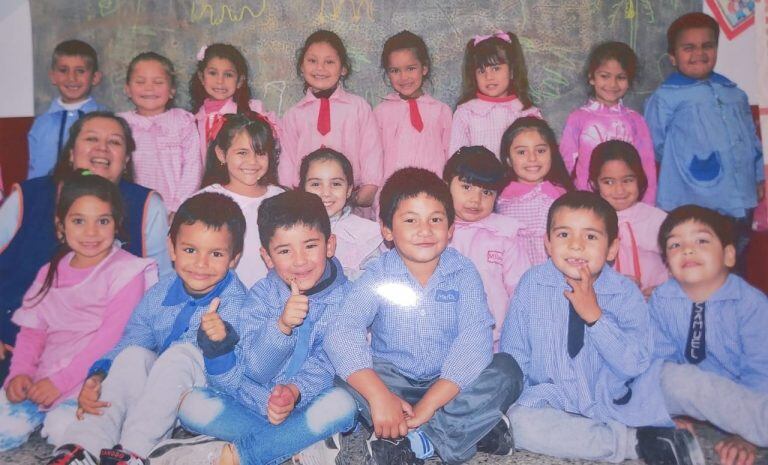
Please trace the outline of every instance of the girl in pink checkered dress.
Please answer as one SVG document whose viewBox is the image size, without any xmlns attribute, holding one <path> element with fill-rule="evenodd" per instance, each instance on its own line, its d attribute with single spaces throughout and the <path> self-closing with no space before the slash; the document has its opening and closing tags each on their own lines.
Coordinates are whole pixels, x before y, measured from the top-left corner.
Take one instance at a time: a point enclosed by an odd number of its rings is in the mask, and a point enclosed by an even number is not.
<svg viewBox="0 0 768 465">
<path fill-rule="evenodd" d="M 453 117 L 451 136 L 448 153 L 455 153 L 460 147 L 482 145 L 499 157 L 501 135 L 515 120 L 523 116 L 541 116 L 539 109 L 534 106 L 529 94 L 529 87 L 526 66 L 521 46 L 516 35 L 510 32 L 498 31 L 490 36 L 476 36 L 468 42 L 465 51 L 463 71 L 463 92 Z"/>
<path fill-rule="evenodd" d="M 548 209 L 555 200 L 567 191 L 575 190 L 560 152 L 554 132 L 546 122 L 540 118 L 528 116 L 517 119 L 504 133 L 501 140 L 501 160 L 508 168 L 510 182 L 500 195 L 496 205 L 496 212 L 516 218 L 523 225 L 518 233 L 524 244 L 530 261 L 533 266 L 548 260 L 544 245 Z"/>
</svg>

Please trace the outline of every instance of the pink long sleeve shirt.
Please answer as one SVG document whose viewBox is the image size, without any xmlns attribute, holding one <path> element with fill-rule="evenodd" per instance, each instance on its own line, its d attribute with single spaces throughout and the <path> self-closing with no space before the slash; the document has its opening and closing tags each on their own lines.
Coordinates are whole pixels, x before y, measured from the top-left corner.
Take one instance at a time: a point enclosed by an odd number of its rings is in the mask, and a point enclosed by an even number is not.
<svg viewBox="0 0 768 465">
<path fill-rule="evenodd" d="M 514 218 L 522 225 L 518 232 L 532 266 L 537 265 L 546 261 L 548 257 L 544 245 L 544 241 L 546 234 L 546 221 L 549 208 L 556 199 L 565 193 L 564 189 L 547 181 L 540 183 L 535 186 L 513 181 L 502 192 L 497 200 L 496 207 L 496 212 Z"/>
<path fill-rule="evenodd" d="M 449 244 L 473 262 L 481 276 L 487 297 L 489 308 L 495 320 L 495 326 L 493 331 L 494 341 L 494 350 L 498 351 L 498 342 L 510 299 L 522 275 L 530 268 L 531 264 L 518 235 L 522 224 L 513 218 L 493 213 L 487 217 L 477 222 L 467 222 L 456 219 L 452 242 Z"/>
<path fill-rule="evenodd" d="M 410 118 L 409 102 L 395 93 L 389 93 L 373 111 L 380 131 L 384 157 L 384 180 L 398 169 L 406 167 L 417 167 L 430 170 L 441 177 L 445 163 L 450 156 L 447 149 L 450 141 L 452 115 L 449 106 L 425 93 L 415 100 L 423 123 L 423 130 L 419 131 L 413 127 Z"/>
<path fill-rule="evenodd" d="M 321 147 L 331 148 L 344 154 L 352 164 L 355 185 L 382 185 L 383 161 L 383 152 L 378 127 L 370 106 L 362 97 L 346 92 L 340 84 L 329 99 L 330 105 L 330 131 L 324 136 L 317 130 L 317 124 L 321 101 L 308 90 L 303 98 L 285 113 L 282 124 L 285 139 L 278 169 L 281 184 L 290 187 L 297 186 L 299 181 L 299 167 L 304 156 Z"/>
<path fill-rule="evenodd" d="M 573 172 L 576 188 L 580 190 L 591 190 L 588 179 L 591 153 L 598 144 L 611 140 L 620 140 L 632 144 L 638 151 L 648 182 L 648 187 L 642 200 L 651 205 L 655 204 L 657 185 L 657 174 L 652 140 L 649 129 L 642 115 L 620 103 L 611 107 L 591 99 L 587 104 L 572 112 L 567 119 L 560 144 L 561 153 L 569 171 Z"/>
<path fill-rule="evenodd" d="M 168 210 L 175 212 L 183 201 L 198 189 L 202 177 L 203 169 L 199 156 L 199 144 L 194 116 L 183 109 L 173 108 L 161 114 L 149 117 L 140 115 L 134 111 L 119 113 L 130 125 L 137 146 L 132 156 L 134 167 L 135 182 L 158 192 L 161 196 Z"/>
<path fill-rule="evenodd" d="M 614 264 L 614 268 L 621 273 L 632 277 L 640 281 L 642 289 L 658 286 L 667 280 L 669 276 L 668 271 L 662 260 L 657 238 L 661 224 L 667 216 L 665 211 L 638 201 L 634 206 L 618 212 L 619 228 L 619 250 L 617 258 Z"/>
<path fill-rule="evenodd" d="M 336 248 L 335 255 L 342 265 L 348 278 L 355 279 L 361 274 L 364 266 L 367 261 L 378 256 L 382 246 L 383 240 L 380 227 L 378 223 L 351 213 L 351 208 L 345 207 L 340 213 L 330 218 L 332 232 L 336 237 Z"/>
<path fill-rule="evenodd" d="M 77 394 L 92 364 L 116 344 L 135 306 L 149 287 L 157 282 L 157 268 L 153 260 L 137 257 L 115 246 L 109 256 L 96 266 L 82 269 L 71 267 L 70 262 L 75 253 L 71 252 L 60 261 L 57 271 L 57 280 L 41 300 L 36 296 L 44 281 L 49 265 L 42 267 L 25 297 L 24 304 L 13 314 L 12 321 L 21 327 L 6 383 L 18 375 L 29 375 L 34 382 L 48 377 L 61 393 L 55 404 Z"/>
<path fill-rule="evenodd" d="M 492 101 L 485 99 L 475 98 L 458 106 L 453 116 L 449 153 L 453 155 L 460 147 L 481 145 L 487 148 L 499 157 L 501 137 L 506 130 L 516 119 L 525 116 L 542 117 L 540 110 L 534 106 L 524 109 L 520 100 L 516 98 L 508 101 Z"/>
</svg>

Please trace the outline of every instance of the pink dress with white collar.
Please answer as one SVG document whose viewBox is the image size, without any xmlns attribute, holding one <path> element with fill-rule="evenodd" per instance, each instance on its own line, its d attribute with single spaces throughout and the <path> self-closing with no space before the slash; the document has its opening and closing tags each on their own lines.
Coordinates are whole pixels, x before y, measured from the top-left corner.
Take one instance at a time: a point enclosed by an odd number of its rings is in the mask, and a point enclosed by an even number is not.
<svg viewBox="0 0 768 465">
<path fill-rule="evenodd" d="M 340 85 L 329 98 L 330 108 L 330 131 L 323 136 L 317 129 L 318 116 L 321 104 L 321 100 L 308 90 L 300 101 L 286 112 L 282 121 L 284 136 L 283 149 L 278 169 L 280 182 L 287 187 L 297 186 L 299 181 L 299 169 L 302 159 L 311 152 L 322 147 L 328 147 L 343 153 L 352 164 L 355 185 L 382 185 L 383 153 L 378 127 L 370 106 L 362 97 L 349 93 Z"/>
<path fill-rule="evenodd" d="M 640 281 L 642 289 L 658 286 L 667 280 L 669 276 L 668 271 L 662 260 L 657 238 L 661 224 L 667 216 L 666 212 L 642 202 L 637 202 L 633 206 L 618 212 L 619 228 L 619 251 L 613 267 L 621 273 L 635 278 Z"/>
<path fill-rule="evenodd" d="M 565 193 L 564 189 L 547 181 L 534 185 L 513 181 L 502 192 L 497 200 L 496 207 L 496 212 L 514 218 L 522 224 L 519 233 L 529 259 L 532 265 L 537 265 L 546 261 L 548 257 L 544 245 L 544 241 L 546 234 L 546 221 L 549 208 L 556 199 Z"/>
<path fill-rule="evenodd" d="M 450 139 L 452 114 L 449 107 L 426 93 L 415 99 L 423 124 L 423 129 L 419 132 L 411 122 L 409 104 L 396 93 L 389 93 L 373 111 L 380 131 L 384 157 L 384 180 L 397 170 L 406 167 L 418 167 L 430 170 L 441 177 L 443 168 L 449 156 L 448 147 Z"/>
<path fill-rule="evenodd" d="M 530 268 L 531 264 L 518 233 L 523 225 L 512 217 L 492 213 L 487 217 L 474 223 L 456 219 L 454 233 L 450 245 L 473 262 L 482 278 L 490 310 L 495 320 L 494 334 L 494 350 L 498 351 L 498 342 L 510 299 L 522 275 Z"/>
<path fill-rule="evenodd" d="M 524 109 L 521 101 L 515 96 L 492 98 L 478 94 L 478 97 L 458 106 L 454 114 L 449 147 L 449 153 L 453 155 L 460 147 L 481 145 L 487 148 L 499 157 L 501 137 L 506 130 L 516 119 L 525 116 L 542 117 L 540 110 L 534 106 Z"/>
<path fill-rule="evenodd" d="M 611 140 L 620 140 L 632 144 L 638 151 L 648 182 L 648 187 L 642 201 L 650 205 L 655 205 L 657 175 L 653 143 L 649 129 L 642 115 L 620 103 L 610 107 L 591 99 L 587 104 L 572 112 L 567 119 L 560 145 L 560 150 L 568 170 L 574 172 L 574 180 L 577 190 L 591 190 L 589 183 L 589 166 L 592 152 L 598 144 Z"/>
</svg>

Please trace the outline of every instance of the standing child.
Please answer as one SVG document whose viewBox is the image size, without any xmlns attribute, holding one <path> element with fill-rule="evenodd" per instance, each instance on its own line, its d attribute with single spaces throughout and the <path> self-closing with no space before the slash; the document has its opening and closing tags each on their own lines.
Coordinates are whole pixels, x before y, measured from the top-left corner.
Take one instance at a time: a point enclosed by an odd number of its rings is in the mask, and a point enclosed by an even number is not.
<svg viewBox="0 0 768 465">
<path fill-rule="evenodd" d="M 92 88 L 101 82 L 103 76 L 99 70 L 96 51 L 88 44 L 79 40 L 68 40 L 58 44 L 54 50 L 49 75 L 49 79 L 59 92 L 59 97 L 54 100 L 45 114 L 36 117 L 28 134 L 29 158 L 28 179 L 49 175 L 57 161 L 59 155 L 69 136 L 69 128 L 85 113 L 107 109 L 95 101 L 90 95 Z"/>
<path fill-rule="evenodd" d="M 398 169 L 410 166 L 426 168 L 440 175 L 447 159 L 451 128 L 451 111 L 447 105 L 435 99 L 423 90 L 424 81 L 429 80 L 432 64 L 426 45 L 421 37 L 409 31 L 403 31 L 391 37 L 385 42 L 381 57 L 381 67 L 387 75 L 394 92 L 384 97 L 384 101 L 375 107 L 374 113 L 380 130 L 384 153 L 384 180 Z"/>
<path fill-rule="evenodd" d="M 523 379 L 513 359 L 505 354 L 492 354 L 492 318 L 488 310 L 481 277 L 470 261 L 448 246 L 453 229 L 454 211 L 449 189 L 433 172 L 418 168 L 405 168 L 394 173 L 384 185 L 380 198 L 380 217 L 385 238 L 393 242 L 395 248 L 379 257 L 354 284 L 341 310 L 332 321 L 324 346 L 330 360 L 348 390 L 357 400 L 363 421 L 373 431 L 368 443 L 369 463 L 381 465 L 414 465 L 435 454 L 448 464 L 465 463 L 478 451 L 502 455 L 512 453 L 512 442 L 507 420 L 502 412 L 517 398 Z M 366 342 L 370 330 L 371 343 Z"/>
<path fill-rule="evenodd" d="M 463 146 L 482 145 L 500 157 L 500 141 L 505 130 L 517 119 L 524 116 L 541 116 L 539 109 L 534 106 L 529 94 L 528 76 L 522 49 L 516 34 L 498 31 L 494 34 L 487 36 L 476 36 L 468 42 L 465 50 L 463 70 L 463 92 L 453 117 L 449 153 L 454 153 Z"/>
<path fill-rule="evenodd" d="M 222 122 L 222 116 L 229 113 L 246 113 L 253 112 L 265 114 L 262 102 L 252 98 L 248 82 L 248 65 L 242 53 L 235 47 L 229 44 L 215 43 L 202 47 L 198 53 L 196 73 L 190 78 L 189 89 L 193 112 L 197 121 L 200 143 L 201 162 L 205 164 L 208 148 Z M 268 115 L 271 121 L 277 121 L 274 115 Z"/>
<path fill-rule="evenodd" d="M 666 217 L 664 211 L 640 201 L 649 184 L 638 153 L 634 146 L 626 142 L 616 140 L 601 143 L 592 151 L 589 169 L 589 181 L 593 190 L 599 193 L 617 212 L 619 224 L 619 249 L 613 266 L 620 273 L 630 277 L 637 283 L 647 299 L 655 287 L 667 280 L 668 274 L 661 257 L 657 239 L 659 228 Z"/>
<path fill-rule="evenodd" d="M 562 158 L 560 154 L 554 132 L 544 120 L 534 117 L 524 117 L 515 121 L 503 134 L 501 146 L 501 160 L 508 168 L 510 182 L 500 195 L 497 202 L 496 211 L 501 214 L 510 216 L 520 222 L 522 226 L 519 232 L 532 265 L 543 263 L 547 258 L 544 242 L 546 235 L 546 214 L 554 200 L 567 191 L 573 190 L 573 186 Z"/>
<path fill-rule="evenodd" d="M 494 351 L 498 351 L 498 343 L 509 301 L 521 276 L 530 266 L 530 261 L 518 235 L 521 224 L 511 217 L 493 213 L 496 198 L 506 183 L 505 171 L 501 163 L 492 152 L 481 146 L 463 147 L 448 160 L 443 173 L 443 179 L 449 186 L 457 218 L 453 236 L 450 245 L 471 260 L 477 268 L 482 278 L 490 310 L 495 319 L 494 333 Z"/>
<path fill-rule="evenodd" d="M 588 176 L 592 151 L 599 143 L 611 140 L 623 140 L 635 146 L 642 162 L 642 166 L 649 184 L 641 200 L 651 205 L 655 205 L 656 189 L 656 169 L 653 145 L 648 127 L 641 115 L 623 104 L 622 99 L 633 83 L 637 72 L 637 57 L 631 47 L 621 42 L 605 42 L 595 47 L 590 54 L 587 65 L 586 78 L 590 88 L 590 99 L 587 104 L 569 114 L 560 143 L 560 149 L 567 168 L 573 175 L 575 187 L 580 190 L 588 190 L 590 186 Z"/>
<path fill-rule="evenodd" d="M 359 277 L 367 262 L 379 255 L 383 240 L 378 223 L 353 214 L 352 209 L 347 203 L 353 192 L 353 170 L 349 160 L 342 154 L 330 148 L 320 148 L 303 158 L 300 168 L 300 184 L 303 190 L 316 194 L 320 197 L 330 219 L 331 229 L 336 238 L 336 247 L 335 256 L 341 263 L 347 276 L 352 279 Z"/>
<path fill-rule="evenodd" d="M 749 241 L 753 210 L 765 193 L 764 183 L 765 179 L 761 145 L 757 137 L 746 94 L 727 78 L 712 71 L 716 65 L 719 28 L 717 21 L 703 13 L 690 13 L 677 18 L 667 30 L 668 51 L 672 64 L 677 68 L 646 102 L 645 116 L 652 134 L 656 157 L 661 166 L 657 205 L 667 211 L 686 204 L 695 204 L 716 210 L 736 220 L 737 224 L 737 268 L 743 266 L 743 253 Z"/>
<path fill-rule="evenodd" d="M 262 117 L 251 118 L 242 114 L 228 114 L 223 117 L 223 124 L 208 148 L 208 154 L 202 192 L 215 192 L 229 196 L 240 206 L 246 222 L 245 241 L 242 254 L 236 268 L 237 275 L 248 289 L 266 275 L 268 270 L 259 253 L 259 233 L 257 225 L 259 207 L 264 200 L 283 191 L 277 184 L 277 171 L 278 149 L 271 125 Z"/>
<path fill-rule="evenodd" d="M 116 344 L 130 315 L 146 289 L 157 281 L 157 268 L 152 260 L 134 256 L 115 245 L 115 238 L 123 224 L 123 205 L 118 187 L 106 179 L 79 169 L 63 183 L 56 211 L 56 228 L 62 241 L 59 250 L 48 265 L 42 267 L 25 297 L 22 307 L 15 312 L 12 322 L 21 327 L 16 342 L 8 378 L 0 395 L 0 452 L 20 446 L 39 425 L 43 424 L 42 436 L 55 445 L 62 444 L 64 430 L 75 420 L 76 396 L 91 364 Z"/>
<path fill-rule="evenodd" d="M 508 412 L 516 445 L 524 449 L 557 457 L 613 462 L 641 458 L 649 465 L 705 465 L 699 444 L 688 430 L 676 430 L 666 410 L 660 384 L 661 362 L 652 360 L 653 342 L 650 318 L 646 304 L 636 285 L 605 263 L 615 258 L 618 248 L 617 216 L 611 205 L 595 193 L 579 191 L 565 194 L 553 203 L 548 213 L 546 246 L 551 258 L 546 263 L 532 268 L 521 279 L 509 308 L 501 339 L 501 350 L 515 358 L 525 375 L 525 387 L 517 402 Z"/>
<path fill-rule="evenodd" d="M 657 288 L 650 300 L 651 317 L 654 324 L 655 355 L 665 361 L 662 371 L 661 380 L 667 407 L 672 415 L 684 415 L 708 422 L 730 434 L 727 438 L 717 443 L 714 448 L 723 465 L 755 463 L 755 445 L 768 448 L 768 346 L 765 342 L 765 330 L 768 326 L 768 300 L 764 294 L 730 272 L 735 263 L 734 234 L 731 221 L 713 210 L 689 204 L 673 210 L 661 226 L 658 237 L 659 245 L 672 275 L 671 279 Z"/>
<path fill-rule="evenodd" d="M 279 179 L 284 186 L 295 186 L 299 183 L 298 168 L 303 157 L 320 147 L 329 147 L 346 155 L 351 162 L 355 176 L 355 194 L 351 201 L 354 206 L 371 207 L 381 181 L 383 167 L 381 142 L 377 125 L 370 106 L 364 99 L 345 90 L 342 82 L 353 72 L 345 45 L 336 33 L 325 30 L 317 30 L 309 36 L 298 53 L 297 72 L 305 81 L 305 96 L 284 114 L 285 150 L 280 164 Z"/>
<path fill-rule="evenodd" d="M 170 214 L 176 211 L 181 203 L 198 188 L 202 174 L 202 165 L 199 155 L 199 141 L 194 116 L 185 110 L 171 107 L 176 91 L 176 77 L 172 62 L 165 57 L 153 52 L 145 52 L 134 57 L 127 67 L 125 93 L 136 107 L 135 111 L 119 113 L 130 125 L 136 146 L 133 156 L 135 182 L 156 191 L 161 195 Z"/>
<path fill-rule="evenodd" d="M 98 462 L 102 465 L 143 465 L 151 449 L 161 440 L 169 435 L 176 421 L 179 403 L 184 395 L 193 388 L 206 385 L 205 363 L 199 348 L 200 341 L 198 329 L 202 328 L 212 341 L 226 341 L 224 333 L 209 327 L 212 319 L 235 320 L 243 307 L 247 291 L 232 270 L 242 249 L 245 221 L 238 206 L 228 197 L 213 193 L 203 193 L 186 200 L 177 211 L 169 232 L 169 246 L 176 273 L 163 279 L 145 294 L 131 316 L 117 345 L 92 365 L 78 397 L 77 422 L 72 423 L 64 433 L 63 445 L 56 449 L 49 465 L 80 465 Z"/>
</svg>

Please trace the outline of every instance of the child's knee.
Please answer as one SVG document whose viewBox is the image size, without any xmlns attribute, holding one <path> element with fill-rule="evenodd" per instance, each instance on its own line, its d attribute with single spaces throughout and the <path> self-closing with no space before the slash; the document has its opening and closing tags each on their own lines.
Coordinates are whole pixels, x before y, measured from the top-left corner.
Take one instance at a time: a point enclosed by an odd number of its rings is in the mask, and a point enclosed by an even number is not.
<svg viewBox="0 0 768 465">
<path fill-rule="evenodd" d="M 31 402 L 26 401 L 18 404 L 7 404 L 0 406 L 0 452 L 10 450 L 20 446 L 26 442 L 30 436 L 43 420 L 44 414 L 38 411 L 37 406 Z"/>
<path fill-rule="evenodd" d="M 357 413 L 357 406 L 354 399 L 348 392 L 341 388 L 332 388 L 324 393 L 319 397 L 308 407 L 306 412 L 307 426 L 315 433 L 321 433 L 328 429 L 330 425 L 346 420 L 353 420 Z"/>
<path fill-rule="evenodd" d="M 41 436 L 47 439 L 48 443 L 56 447 L 64 444 L 64 434 L 70 425 L 76 421 L 76 416 L 75 416 L 77 405 L 75 401 L 67 401 L 47 413 L 43 423 L 43 428 L 41 432 Z"/>
<path fill-rule="evenodd" d="M 166 350 L 158 359 L 157 363 L 163 365 L 177 366 L 188 365 L 198 365 L 202 366 L 203 363 L 201 351 L 191 343 L 181 343 L 179 344 L 175 344 Z"/>
<path fill-rule="evenodd" d="M 224 402 L 207 389 L 193 389 L 185 394 L 182 399 L 179 408 L 178 415 L 184 425 L 194 429 L 207 425 L 220 415 L 224 408 Z"/>
</svg>

